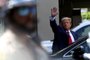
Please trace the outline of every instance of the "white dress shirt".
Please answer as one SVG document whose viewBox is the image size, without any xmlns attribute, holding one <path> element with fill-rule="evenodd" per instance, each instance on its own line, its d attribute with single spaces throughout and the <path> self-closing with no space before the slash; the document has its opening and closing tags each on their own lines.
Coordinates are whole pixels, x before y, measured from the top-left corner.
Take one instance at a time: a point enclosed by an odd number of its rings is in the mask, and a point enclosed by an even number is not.
<svg viewBox="0 0 90 60">
<path fill-rule="evenodd" d="M 71 38 L 72 42 L 75 42 L 75 40 L 70 30 L 68 31 Z"/>
</svg>

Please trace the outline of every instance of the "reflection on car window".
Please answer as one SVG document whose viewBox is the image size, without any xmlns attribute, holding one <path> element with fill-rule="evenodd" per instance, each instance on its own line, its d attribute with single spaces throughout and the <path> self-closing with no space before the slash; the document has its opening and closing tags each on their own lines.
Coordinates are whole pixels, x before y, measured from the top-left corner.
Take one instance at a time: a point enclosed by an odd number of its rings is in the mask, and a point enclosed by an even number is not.
<svg viewBox="0 0 90 60">
<path fill-rule="evenodd" d="M 65 56 L 72 56 L 72 55 L 75 51 L 77 48 L 81 48 L 85 53 L 90 53 L 90 49 L 87 43 L 88 42 L 84 42 L 84 43 L 79 46 L 78 46 L 72 50 L 68 52 Z"/>
<path fill-rule="evenodd" d="M 76 31 L 76 33 L 77 33 L 79 37 L 86 35 L 87 35 L 90 30 L 90 25 L 86 26 L 85 26 Z"/>
</svg>

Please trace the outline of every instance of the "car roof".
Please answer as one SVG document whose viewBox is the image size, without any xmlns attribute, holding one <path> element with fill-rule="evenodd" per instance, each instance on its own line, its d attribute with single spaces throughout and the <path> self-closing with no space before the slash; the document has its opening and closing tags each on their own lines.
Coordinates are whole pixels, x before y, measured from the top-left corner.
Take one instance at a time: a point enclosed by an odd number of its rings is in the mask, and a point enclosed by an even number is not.
<svg viewBox="0 0 90 60">
<path fill-rule="evenodd" d="M 82 21 L 79 25 L 73 28 L 72 31 L 76 31 L 81 28 L 85 26 L 90 25 L 90 21 Z"/>
</svg>

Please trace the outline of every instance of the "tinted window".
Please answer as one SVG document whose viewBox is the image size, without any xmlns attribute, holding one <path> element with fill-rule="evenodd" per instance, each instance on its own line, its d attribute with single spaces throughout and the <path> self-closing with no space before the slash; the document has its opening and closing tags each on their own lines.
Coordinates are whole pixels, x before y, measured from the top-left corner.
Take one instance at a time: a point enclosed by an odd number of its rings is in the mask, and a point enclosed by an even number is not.
<svg viewBox="0 0 90 60">
<path fill-rule="evenodd" d="M 75 48 L 64 55 L 64 56 L 69 57 L 67 56 L 72 56 L 76 49 L 82 48 L 81 49 L 82 51 L 86 53 L 90 53 L 90 45 L 89 47 L 88 42 L 85 42 L 79 46 L 75 47 Z M 90 44 L 90 43 L 89 42 L 89 44 Z"/>
<path fill-rule="evenodd" d="M 76 31 L 76 32 L 80 38 L 81 35 L 82 36 L 87 35 L 90 30 L 90 25 L 86 25 L 88 26 L 85 26 Z"/>
</svg>

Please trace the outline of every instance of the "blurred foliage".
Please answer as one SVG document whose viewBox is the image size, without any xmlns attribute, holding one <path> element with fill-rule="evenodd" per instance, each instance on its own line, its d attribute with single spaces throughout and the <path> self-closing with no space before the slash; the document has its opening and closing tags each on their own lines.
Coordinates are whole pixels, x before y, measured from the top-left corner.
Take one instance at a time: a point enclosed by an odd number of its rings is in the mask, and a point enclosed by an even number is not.
<svg viewBox="0 0 90 60">
<path fill-rule="evenodd" d="M 90 12 L 83 12 L 81 13 L 82 19 L 83 20 L 85 19 L 90 20 Z"/>
</svg>

